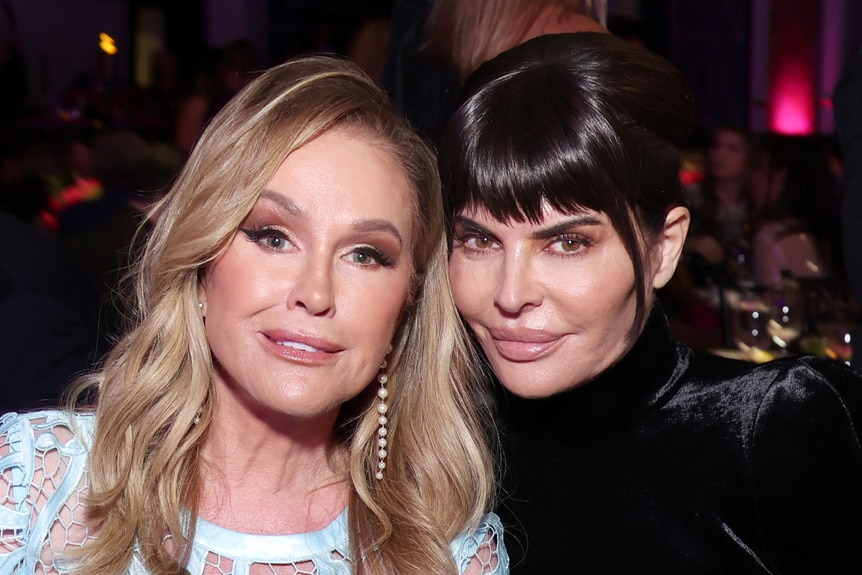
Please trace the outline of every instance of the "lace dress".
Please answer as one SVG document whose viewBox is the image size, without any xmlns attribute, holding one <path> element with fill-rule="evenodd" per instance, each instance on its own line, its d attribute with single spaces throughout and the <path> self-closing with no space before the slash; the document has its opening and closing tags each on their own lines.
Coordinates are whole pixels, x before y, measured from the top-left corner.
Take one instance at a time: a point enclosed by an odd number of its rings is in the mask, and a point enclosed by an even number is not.
<svg viewBox="0 0 862 575">
<path fill-rule="evenodd" d="M 85 524 L 82 500 L 87 488 L 87 458 L 95 427 L 95 418 L 90 414 L 77 414 L 72 422 L 67 412 L 43 411 L 26 414 L 4 414 L 0 422 L 0 575 L 34 574 L 61 575 L 72 569 L 72 563 L 60 556 L 60 551 L 82 546 L 94 537 Z M 345 510 L 328 526 L 317 532 L 294 535 L 256 535 L 233 532 L 198 518 L 195 538 L 187 569 L 191 575 L 350 575 L 350 557 Z M 463 573 L 472 560 L 480 560 L 485 574 L 504 575 L 508 574 L 508 558 L 502 539 L 502 527 L 496 515 L 489 514 L 476 531 L 459 536 L 450 545 L 459 571 Z M 128 570 L 128 575 L 149 575 L 136 554 Z"/>
</svg>

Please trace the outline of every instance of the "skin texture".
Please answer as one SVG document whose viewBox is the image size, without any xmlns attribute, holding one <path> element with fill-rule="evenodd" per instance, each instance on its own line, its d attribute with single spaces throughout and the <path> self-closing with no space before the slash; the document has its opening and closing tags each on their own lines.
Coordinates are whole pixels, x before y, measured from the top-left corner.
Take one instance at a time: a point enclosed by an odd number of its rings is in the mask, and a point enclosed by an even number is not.
<svg viewBox="0 0 862 575">
<path fill-rule="evenodd" d="M 633 265 L 622 241 L 605 214 L 590 210 L 569 214 L 546 207 L 541 222 L 498 221 L 482 210 L 466 210 L 455 219 L 453 252 L 450 261 L 450 277 L 456 304 L 478 339 L 496 375 L 507 389 L 522 397 L 546 397 L 570 389 L 597 376 L 624 355 L 633 343 L 628 335 L 635 318 L 636 300 Z M 650 292 L 666 283 L 675 268 L 688 226 L 688 209 L 675 207 L 668 215 L 665 229 L 652 247 L 647 280 Z"/>
<path fill-rule="evenodd" d="M 287 156 L 225 253 L 209 270 L 205 279 L 205 307 L 207 336 L 217 365 L 216 392 L 219 411 L 243 410 L 301 420 L 333 421 L 341 404 L 361 392 L 374 378 L 385 355 L 407 297 L 412 273 L 410 211 L 402 208 L 411 202 L 409 187 L 399 168 L 379 147 L 356 134 L 338 130 L 324 134 Z M 295 342 L 288 347 L 277 342 Z"/>
</svg>

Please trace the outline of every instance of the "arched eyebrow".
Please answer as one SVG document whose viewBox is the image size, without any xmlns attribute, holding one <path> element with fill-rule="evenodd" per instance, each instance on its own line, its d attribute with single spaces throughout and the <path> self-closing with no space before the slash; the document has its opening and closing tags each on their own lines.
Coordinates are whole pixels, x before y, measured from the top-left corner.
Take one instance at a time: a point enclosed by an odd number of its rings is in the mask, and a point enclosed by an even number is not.
<svg viewBox="0 0 862 575">
<path fill-rule="evenodd" d="M 269 200 L 292 215 L 299 216 L 307 216 L 306 212 L 290 199 L 281 194 L 274 191 L 265 189 L 261 194 L 260 198 Z"/>
<path fill-rule="evenodd" d="M 385 232 L 394 236 L 398 241 L 400 245 L 403 245 L 403 239 L 399 231 L 393 223 L 385 219 L 375 219 L 359 220 L 351 223 L 351 227 L 355 230 L 361 232 Z M 269 201 L 293 216 L 308 218 L 308 213 L 289 198 L 277 192 L 265 189 L 261 194 L 261 198 Z"/>
<path fill-rule="evenodd" d="M 546 240 L 570 232 L 579 227 L 593 225 L 600 225 L 604 222 L 593 213 L 585 213 L 576 215 L 563 221 L 541 229 L 535 230 L 531 235 L 532 239 Z M 481 235 L 494 237 L 493 233 L 483 225 L 463 215 L 458 215 L 453 217 L 453 224 L 462 226 L 469 229 L 474 233 Z"/>
<path fill-rule="evenodd" d="M 394 236 L 398 240 L 399 244 L 403 244 L 403 239 L 400 233 L 393 223 L 384 219 L 368 219 L 364 220 L 360 220 L 352 223 L 351 227 L 360 232 L 387 232 Z"/>
<path fill-rule="evenodd" d="M 572 217 L 548 227 L 537 230 L 531 235 L 536 239 L 549 239 L 570 232 L 579 227 L 594 225 L 599 225 L 603 223 L 601 219 L 597 218 L 594 214 L 586 213 Z"/>
</svg>

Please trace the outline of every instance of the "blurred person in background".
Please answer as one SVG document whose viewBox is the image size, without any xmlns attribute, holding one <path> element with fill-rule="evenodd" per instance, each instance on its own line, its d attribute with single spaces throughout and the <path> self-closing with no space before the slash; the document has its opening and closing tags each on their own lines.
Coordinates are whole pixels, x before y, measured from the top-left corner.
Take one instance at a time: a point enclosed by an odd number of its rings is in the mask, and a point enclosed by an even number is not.
<svg viewBox="0 0 862 575">
<path fill-rule="evenodd" d="M 750 179 L 758 158 L 758 144 L 755 136 L 743 128 L 724 126 L 713 131 L 706 155 L 706 172 L 703 181 L 687 186 L 686 194 L 692 213 L 692 228 L 686 249 L 698 252 L 713 264 L 729 258 L 745 258 L 750 256 Z"/>
<path fill-rule="evenodd" d="M 456 106 L 461 83 L 468 74 L 484 61 L 509 48 L 538 35 L 558 32 L 607 31 L 603 24 L 607 13 L 606 0 L 478 0 L 467 2 L 459 0 L 395 0 L 392 13 L 392 35 L 388 63 L 381 81 L 399 110 L 433 141 L 438 141 L 446 122 Z"/>
<path fill-rule="evenodd" d="M 246 39 L 236 39 L 204 58 L 197 79 L 197 84 L 191 92 L 181 100 L 178 106 L 174 131 L 174 144 L 182 153 L 189 153 L 206 125 L 225 104 L 232 97 L 253 79 L 256 73 L 260 71 L 261 60 L 254 46 Z"/>
<path fill-rule="evenodd" d="M 763 141 L 761 157 L 753 173 L 750 189 L 752 238 L 752 262 L 755 284 L 774 288 L 781 283 L 782 271 L 796 278 L 820 279 L 831 276 L 843 285 L 839 200 L 836 179 L 829 166 L 826 150 L 818 142 L 799 138 L 778 137 Z"/>
</svg>

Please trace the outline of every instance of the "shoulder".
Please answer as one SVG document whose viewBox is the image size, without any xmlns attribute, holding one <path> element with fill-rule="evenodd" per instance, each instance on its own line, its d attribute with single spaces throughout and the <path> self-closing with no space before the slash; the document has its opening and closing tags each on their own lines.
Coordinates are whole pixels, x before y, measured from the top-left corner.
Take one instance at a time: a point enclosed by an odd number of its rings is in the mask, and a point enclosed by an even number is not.
<svg viewBox="0 0 862 575">
<path fill-rule="evenodd" d="M 95 415 L 89 412 L 71 413 L 65 410 L 53 409 L 18 413 L 11 412 L 0 415 L 0 436 L 3 440 L 6 451 L 10 449 L 18 454 L 23 447 L 42 450 L 56 448 L 66 452 L 89 448 L 95 428 Z"/>
<path fill-rule="evenodd" d="M 509 559 L 503 538 L 503 527 L 499 517 L 495 514 L 489 512 L 475 529 L 467 530 L 452 541 L 450 545 L 459 573 L 505 575 L 509 573 Z"/>
<path fill-rule="evenodd" d="M 758 365 L 751 374 L 771 383 L 774 392 L 776 388 L 793 389 L 811 394 L 827 392 L 832 393 L 857 393 L 862 390 L 862 376 L 843 363 L 823 357 L 809 356 L 798 356 L 800 357 L 782 358 Z"/>
<path fill-rule="evenodd" d="M 820 357 L 802 357 L 789 359 L 780 359 L 761 365 L 752 372 L 752 379 L 762 381 L 763 393 L 758 419 L 763 420 L 772 412 L 781 412 L 786 416 L 791 413 L 795 413 L 803 419 L 809 420 L 840 412 L 853 419 L 862 417 L 862 377 L 843 363 Z"/>
<path fill-rule="evenodd" d="M 0 494 L 0 514 L 4 529 L 4 544 L 0 549 L 0 570 L 8 564 L 34 567 L 36 561 L 43 561 L 42 550 L 47 540 L 66 546 L 82 540 L 87 536 L 79 495 L 87 488 L 85 474 L 88 451 L 94 427 L 93 415 L 72 415 L 61 410 L 23 413 L 7 413 L 0 417 Z M 60 519 L 61 514 L 69 524 Z"/>
<path fill-rule="evenodd" d="M 72 415 L 59 409 L 23 413 L 7 413 L 0 417 L 0 476 L 6 484 L 5 497 L 2 501 L 2 506 L 19 508 L 27 503 L 30 493 L 26 487 L 47 479 L 46 475 L 51 473 L 51 485 L 56 485 L 70 474 L 84 468 L 94 428 L 94 416 L 86 414 Z M 48 485 L 40 485 L 41 492 L 39 499 L 55 495 Z"/>
<path fill-rule="evenodd" d="M 720 414 L 739 425 L 744 435 L 776 424 L 777 420 L 807 422 L 811 423 L 840 414 L 853 419 L 862 417 L 862 377 L 843 363 L 825 358 L 808 356 L 782 358 L 759 364 L 722 358 L 701 352 L 694 352 L 674 398 L 675 404 L 688 405 L 709 406 L 714 416 Z"/>
<path fill-rule="evenodd" d="M 689 386 L 699 393 L 709 387 L 726 387 L 744 390 L 750 399 L 763 399 L 776 394 L 799 401 L 820 394 L 845 394 L 852 396 L 862 393 L 862 376 L 843 363 L 822 357 L 808 356 L 797 356 L 777 359 L 759 364 L 719 357 L 705 352 L 695 351 L 686 374 Z"/>
</svg>

